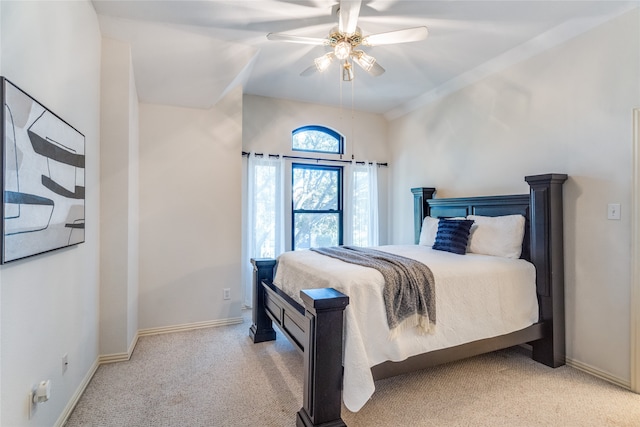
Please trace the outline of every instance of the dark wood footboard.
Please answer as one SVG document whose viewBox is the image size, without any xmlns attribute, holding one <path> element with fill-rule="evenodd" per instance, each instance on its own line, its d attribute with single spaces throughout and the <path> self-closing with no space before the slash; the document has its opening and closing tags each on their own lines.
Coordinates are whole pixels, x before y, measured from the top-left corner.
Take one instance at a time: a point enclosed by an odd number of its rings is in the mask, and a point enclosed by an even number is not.
<svg viewBox="0 0 640 427">
<path fill-rule="evenodd" d="M 300 304 L 272 284 L 276 261 L 271 259 L 251 259 L 254 269 L 254 292 L 253 323 L 249 331 L 254 343 L 276 339 L 272 327 L 273 321 L 283 333 L 304 356 L 304 384 L 303 407 L 298 411 L 296 423 L 298 427 L 333 427 L 346 426 L 341 417 L 342 383 L 343 328 L 344 309 L 349 303 L 349 297 L 331 288 L 301 290 L 300 295 L 304 305 Z"/>
<path fill-rule="evenodd" d="M 531 189 L 528 195 L 491 196 L 433 200 L 434 188 L 413 188 L 416 235 L 418 243 L 422 221 L 426 216 L 446 217 L 465 216 L 470 214 L 492 216 L 522 214 L 526 220 L 522 257 L 536 266 L 536 285 L 540 311 L 539 322 L 523 330 L 506 335 L 412 357 L 402 362 L 386 362 L 371 368 L 375 379 L 379 379 L 519 344 L 532 344 L 532 358 L 553 368 L 565 364 L 565 337 L 562 186 L 567 177 L 563 174 L 546 174 L 524 177 Z M 297 427 L 330 427 L 346 425 L 340 417 L 342 393 L 343 311 L 349 303 L 349 297 L 331 288 L 302 290 L 300 294 L 303 306 L 273 285 L 276 263 L 274 259 L 251 259 L 254 269 L 253 322 L 250 328 L 250 336 L 255 343 L 276 339 L 273 322 L 304 356 L 304 391 L 303 406 L 297 414 Z"/>
</svg>

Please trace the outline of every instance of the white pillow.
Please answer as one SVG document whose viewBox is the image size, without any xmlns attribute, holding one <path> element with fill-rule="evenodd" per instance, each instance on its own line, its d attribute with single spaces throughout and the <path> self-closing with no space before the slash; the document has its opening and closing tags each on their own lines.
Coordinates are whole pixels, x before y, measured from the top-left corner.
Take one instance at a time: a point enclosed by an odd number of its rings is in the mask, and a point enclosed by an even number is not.
<svg viewBox="0 0 640 427">
<path fill-rule="evenodd" d="M 433 246 L 437 232 L 439 220 L 440 219 L 428 216 L 424 218 L 423 222 L 419 241 L 419 245 Z"/>
<path fill-rule="evenodd" d="M 509 258 L 520 258 L 524 236 L 525 218 L 521 215 L 510 215 L 493 217 L 472 215 L 466 217 L 475 221 L 470 235 L 469 242 L 468 251 L 473 253 L 504 257 Z"/>
</svg>

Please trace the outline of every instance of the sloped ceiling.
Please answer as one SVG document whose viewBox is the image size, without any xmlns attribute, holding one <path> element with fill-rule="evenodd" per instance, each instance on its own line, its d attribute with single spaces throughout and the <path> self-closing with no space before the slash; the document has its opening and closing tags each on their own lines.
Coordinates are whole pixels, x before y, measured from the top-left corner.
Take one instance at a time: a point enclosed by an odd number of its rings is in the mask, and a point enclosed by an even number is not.
<svg viewBox="0 0 640 427">
<path fill-rule="evenodd" d="M 286 0 L 128 1 L 93 0 L 103 36 L 130 43 L 137 89 L 140 101 L 208 109 L 235 85 L 242 85 L 244 93 L 336 106 L 341 104 L 359 110 L 380 113 L 393 118 L 509 65 L 550 48 L 638 6 L 636 1 L 469 1 L 363 0 L 358 23 L 365 35 L 424 25 L 429 28 L 429 37 L 424 41 L 395 45 L 371 47 L 367 49 L 387 71 L 375 78 L 356 67 L 354 83 L 341 83 L 338 64 L 334 64 L 325 72 L 302 78 L 299 74 L 326 51 L 327 47 L 270 41 L 265 38 L 270 31 L 312 37 L 325 37 L 337 22 L 335 13 L 338 2 L 329 0 L 301 1 Z"/>
</svg>

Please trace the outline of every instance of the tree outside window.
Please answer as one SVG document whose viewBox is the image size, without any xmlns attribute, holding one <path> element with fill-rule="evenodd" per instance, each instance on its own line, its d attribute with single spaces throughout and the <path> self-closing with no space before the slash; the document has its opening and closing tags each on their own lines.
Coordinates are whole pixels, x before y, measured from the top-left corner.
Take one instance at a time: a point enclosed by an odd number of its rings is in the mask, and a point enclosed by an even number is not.
<svg viewBox="0 0 640 427">
<path fill-rule="evenodd" d="M 292 248 L 296 250 L 314 247 L 336 246 L 342 244 L 342 168 L 338 167 L 301 164 L 292 164 L 292 192 L 293 216 L 292 227 Z"/>
<path fill-rule="evenodd" d="M 327 127 L 315 125 L 309 125 L 295 129 L 292 133 L 292 150 L 297 151 L 318 152 L 336 154 L 344 154 L 344 137 L 337 132 Z"/>
</svg>

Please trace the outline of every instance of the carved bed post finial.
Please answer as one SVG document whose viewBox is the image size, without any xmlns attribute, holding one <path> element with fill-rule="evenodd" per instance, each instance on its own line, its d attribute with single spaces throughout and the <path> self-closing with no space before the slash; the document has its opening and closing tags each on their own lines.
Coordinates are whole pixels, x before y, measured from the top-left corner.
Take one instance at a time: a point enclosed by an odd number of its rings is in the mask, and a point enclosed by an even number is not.
<svg viewBox="0 0 640 427">
<path fill-rule="evenodd" d="M 437 189 L 430 187 L 420 187 L 418 188 L 412 188 L 411 190 L 414 196 L 414 236 L 415 244 L 419 243 L 422 224 L 424 218 L 430 214 L 427 200 L 433 198 L 433 195 Z"/>
<path fill-rule="evenodd" d="M 530 188 L 531 220 L 531 234 L 530 238 L 531 252 L 531 260 L 536 268 L 536 283 L 539 296 L 540 312 L 540 321 L 546 323 L 549 333 L 546 337 L 533 343 L 533 359 L 552 367 L 562 366 L 565 362 L 564 284 L 563 229 L 563 210 L 562 185 L 568 179 L 566 174 L 544 174 L 524 177 Z"/>
</svg>

